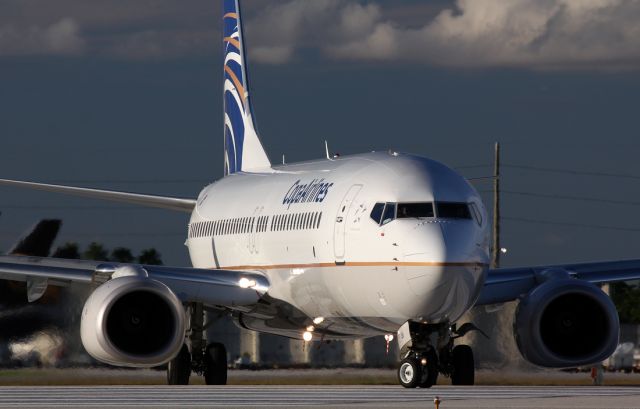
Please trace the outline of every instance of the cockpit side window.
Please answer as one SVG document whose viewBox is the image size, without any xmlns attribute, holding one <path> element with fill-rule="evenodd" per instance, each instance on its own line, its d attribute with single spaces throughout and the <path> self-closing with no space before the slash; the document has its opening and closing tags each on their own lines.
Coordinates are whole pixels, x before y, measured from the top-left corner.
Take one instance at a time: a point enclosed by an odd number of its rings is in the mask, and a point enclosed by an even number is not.
<svg viewBox="0 0 640 409">
<path fill-rule="evenodd" d="M 452 202 L 436 202 L 436 213 L 438 218 L 461 219 L 472 219 L 470 212 L 469 207 L 467 203 Z"/>
<path fill-rule="evenodd" d="M 397 203 L 397 218 L 421 218 L 434 217 L 434 213 L 433 204 L 429 202 L 419 202 L 415 203 Z"/>
<path fill-rule="evenodd" d="M 396 204 L 394 203 L 386 203 L 383 214 L 381 225 L 384 225 L 394 220 L 396 216 Z"/>
<path fill-rule="evenodd" d="M 469 203 L 469 206 L 478 225 L 481 226 L 482 226 L 483 221 L 482 216 L 480 211 L 475 203 Z"/>
<path fill-rule="evenodd" d="M 378 224 L 380 224 L 385 204 L 386 203 L 381 203 L 379 202 L 374 205 L 370 214 L 371 219 L 372 219 Z"/>
</svg>

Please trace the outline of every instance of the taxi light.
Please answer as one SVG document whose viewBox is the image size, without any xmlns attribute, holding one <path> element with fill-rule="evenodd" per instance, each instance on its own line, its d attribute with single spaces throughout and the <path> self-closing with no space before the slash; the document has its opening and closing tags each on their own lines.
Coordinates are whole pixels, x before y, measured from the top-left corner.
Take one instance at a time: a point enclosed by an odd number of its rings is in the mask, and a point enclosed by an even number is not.
<svg viewBox="0 0 640 409">
<path fill-rule="evenodd" d="M 315 329 L 316 328 L 312 325 L 308 326 L 306 328 L 307 333 L 308 332 L 313 332 Z"/>
<path fill-rule="evenodd" d="M 394 337 L 394 335 L 392 334 L 387 334 L 384 336 L 385 340 L 385 341 L 389 342 L 393 341 Z"/>
</svg>

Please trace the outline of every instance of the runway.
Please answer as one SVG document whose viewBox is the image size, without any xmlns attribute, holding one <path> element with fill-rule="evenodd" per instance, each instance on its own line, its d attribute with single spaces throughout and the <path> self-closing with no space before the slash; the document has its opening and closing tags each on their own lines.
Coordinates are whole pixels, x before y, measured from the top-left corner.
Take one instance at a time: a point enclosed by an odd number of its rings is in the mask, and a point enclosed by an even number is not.
<svg viewBox="0 0 640 409">
<path fill-rule="evenodd" d="M 119 408 L 124 407 L 147 408 L 237 408 L 241 407 L 286 408 L 359 408 L 370 407 L 434 408 L 433 398 L 437 395 L 441 401 L 440 409 L 474 408 L 640 408 L 640 387 L 506 387 L 486 386 L 466 387 L 438 386 L 431 389 L 405 389 L 398 386 L 350 386 L 346 387 L 324 386 L 227 386 L 221 387 L 199 386 L 85 386 L 81 387 L 57 386 L 53 387 L 0 387 L 0 408 Z"/>
</svg>

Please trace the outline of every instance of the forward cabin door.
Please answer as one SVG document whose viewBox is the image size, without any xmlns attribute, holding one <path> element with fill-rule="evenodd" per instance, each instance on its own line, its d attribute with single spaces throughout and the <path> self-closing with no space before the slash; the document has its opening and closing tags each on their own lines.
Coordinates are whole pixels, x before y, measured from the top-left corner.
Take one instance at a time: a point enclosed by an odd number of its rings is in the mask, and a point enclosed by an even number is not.
<svg viewBox="0 0 640 409">
<path fill-rule="evenodd" d="M 344 197 L 337 212 L 334 225 L 334 252 L 336 263 L 340 264 L 345 262 L 345 245 L 346 227 L 352 206 L 357 195 L 363 186 L 358 184 L 350 187 L 350 188 Z"/>
</svg>

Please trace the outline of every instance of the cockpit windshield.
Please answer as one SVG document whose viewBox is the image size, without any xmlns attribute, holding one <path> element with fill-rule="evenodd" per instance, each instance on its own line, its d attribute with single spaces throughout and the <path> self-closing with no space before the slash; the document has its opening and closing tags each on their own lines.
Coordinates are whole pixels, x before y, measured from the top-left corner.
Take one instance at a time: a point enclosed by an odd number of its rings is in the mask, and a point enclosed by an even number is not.
<svg viewBox="0 0 640 409">
<path fill-rule="evenodd" d="M 437 218 L 462 219 L 471 219 L 471 214 L 467 203 L 451 202 L 436 202 Z"/>
<path fill-rule="evenodd" d="M 397 208 L 397 218 L 413 218 L 434 217 L 434 213 L 433 204 L 429 202 L 420 202 L 418 203 L 398 203 Z"/>
<path fill-rule="evenodd" d="M 468 203 L 458 202 L 435 202 L 435 207 L 433 202 L 410 202 L 404 203 L 380 202 L 375 204 L 371 212 L 370 216 L 374 221 L 380 225 L 386 224 L 396 219 L 417 218 L 430 218 L 453 219 L 470 219 L 472 218 Z"/>
</svg>

